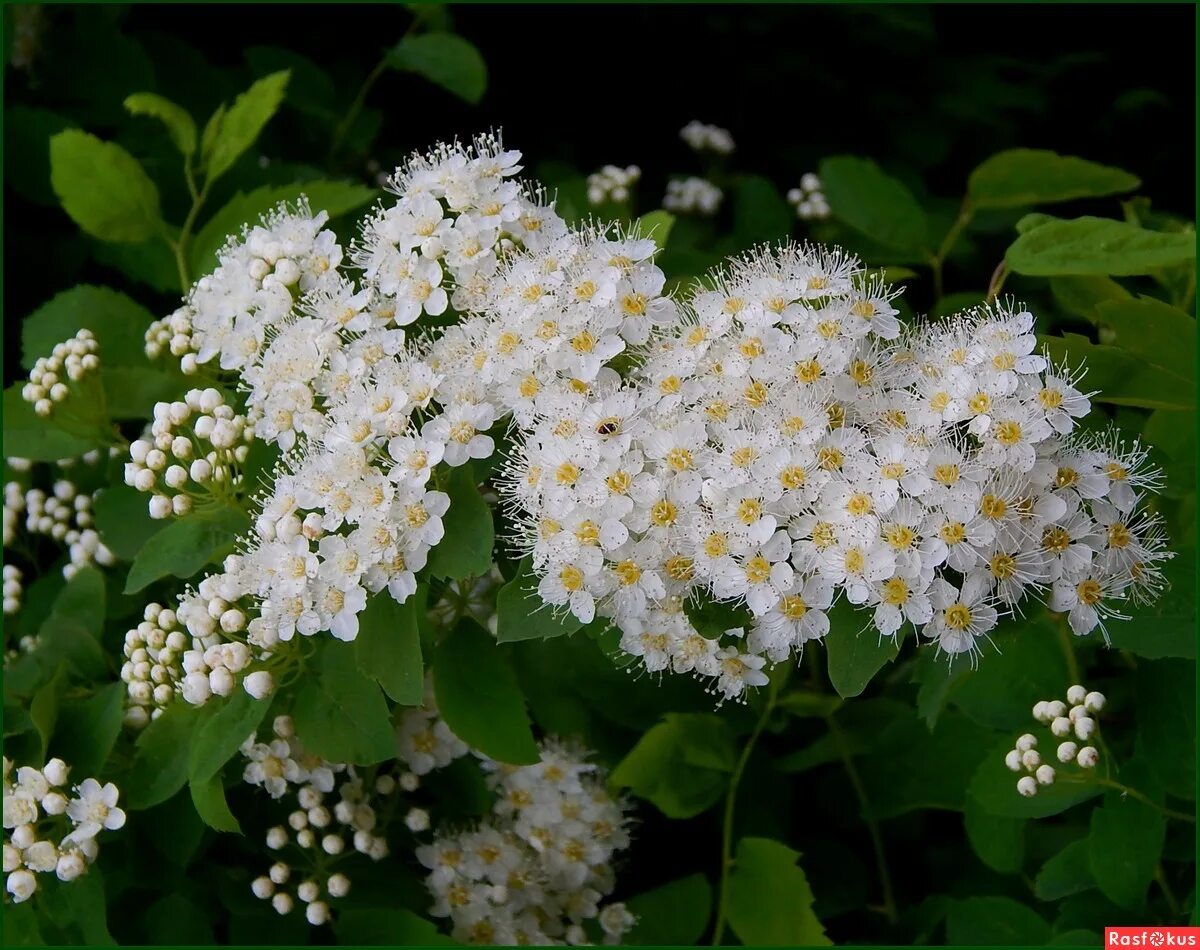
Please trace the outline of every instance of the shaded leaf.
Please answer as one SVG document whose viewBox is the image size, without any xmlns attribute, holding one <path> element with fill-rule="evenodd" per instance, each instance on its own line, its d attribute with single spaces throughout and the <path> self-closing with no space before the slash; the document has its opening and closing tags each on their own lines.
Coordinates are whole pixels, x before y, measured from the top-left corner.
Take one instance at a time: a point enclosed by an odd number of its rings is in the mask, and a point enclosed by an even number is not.
<svg viewBox="0 0 1200 950">
<path fill-rule="evenodd" d="M 822 160 L 819 173 L 824 193 L 835 216 L 868 237 L 892 248 L 907 251 L 925 251 L 928 246 L 928 224 L 925 213 L 907 187 L 884 172 L 871 160 L 850 156 L 836 156 Z"/>
<path fill-rule="evenodd" d="M 1048 150 L 1017 148 L 998 153 L 988 158 L 971 173 L 968 183 L 968 197 L 972 207 L 979 209 L 1005 208 L 1066 201 L 1089 197 L 1098 197 L 1130 191 L 1141 185 L 1138 178 L 1120 169 L 1103 165 L 1072 156 L 1064 156 Z"/>
<path fill-rule="evenodd" d="M 386 702 L 376 683 L 362 674 L 357 667 L 353 645 L 329 640 L 311 658 L 308 670 L 295 697 L 292 710 L 297 735 L 309 751 L 331 761 L 365 766 L 395 757 L 395 738 Z"/>
<path fill-rule="evenodd" d="M 467 102 L 477 105 L 487 88 L 487 68 L 482 56 L 473 44 L 454 34 L 442 32 L 432 32 L 403 38 L 388 54 L 388 63 L 394 69 L 417 74 L 445 89 Z"/>
<path fill-rule="evenodd" d="M 50 138 L 51 184 L 65 211 L 87 233 L 102 240 L 116 242 L 140 242 L 155 236 L 162 225 L 158 190 L 140 163 L 119 145 L 101 140 L 81 130 L 67 129 Z"/>
<path fill-rule="evenodd" d="M 416 611 L 417 598 L 411 596 L 402 604 L 398 604 L 385 588 L 370 598 L 365 609 L 359 616 L 359 631 L 354 643 L 359 670 L 377 682 L 392 700 L 402 705 L 421 705 L 424 694 L 424 668 Z"/>
<path fill-rule="evenodd" d="M 824 946 L 832 944 L 812 909 L 813 895 L 805 874 L 797 862 L 802 855 L 779 843 L 768 839 L 748 837 L 738 842 L 733 869 L 728 882 L 728 917 L 730 926 L 744 944 L 767 946 Z"/>
<path fill-rule="evenodd" d="M 1006 252 L 1005 260 L 1015 273 L 1031 276 L 1088 275 L 1130 276 L 1151 273 L 1154 269 L 1195 261 L 1195 234 L 1150 231 L 1116 220 L 1093 217 L 1081 217 L 1076 219 L 1047 221 L 1019 236 Z"/>
</svg>

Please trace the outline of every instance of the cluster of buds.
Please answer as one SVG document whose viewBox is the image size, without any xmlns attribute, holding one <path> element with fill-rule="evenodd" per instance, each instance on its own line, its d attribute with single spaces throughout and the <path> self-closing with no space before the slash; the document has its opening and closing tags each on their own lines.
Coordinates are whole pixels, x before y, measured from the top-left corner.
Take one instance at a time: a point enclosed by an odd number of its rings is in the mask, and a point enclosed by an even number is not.
<svg viewBox="0 0 1200 950">
<path fill-rule="evenodd" d="M 672 180 L 668 182 L 666 194 L 663 200 L 663 207 L 668 210 L 681 213 L 691 213 L 709 216 L 716 214 L 723 200 L 723 193 L 719 187 L 706 179 L 695 177 L 690 177 L 680 180 Z"/>
<path fill-rule="evenodd" d="M 255 659 L 250 647 L 239 640 L 220 642 L 214 637 L 212 642 L 200 641 L 184 653 L 182 663 L 184 675 L 181 686 L 181 692 L 185 700 L 194 705 L 201 705 L 212 696 L 228 696 L 235 690 L 240 678 L 246 691 L 256 699 L 269 695 L 274 690 L 274 681 L 270 672 L 265 670 L 247 671 Z M 222 600 L 210 600 L 210 608 L 215 612 L 222 631 L 227 635 L 239 633 L 246 625 L 246 617 L 238 608 L 227 608 Z"/>
<path fill-rule="evenodd" d="M 1106 704 L 1106 697 L 1099 692 L 1089 691 L 1082 685 L 1074 685 L 1067 691 L 1066 702 L 1059 700 L 1039 701 L 1033 708 L 1032 714 L 1035 720 L 1048 727 L 1055 738 L 1062 739 L 1056 750 L 1056 759 L 1064 765 L 1074 762 L 1082 768 L 1090 769 L 1098 765 L 1099 751 L 1092 745 L 1083 745 L 1095 735 L 1098 727 L 1095 717 Z M 1018 738 L 1015 748 L 1007 753 L 1005 762 L 1010 771 L 1027 773 L 1017 781 L 1017 790 L 1022 796 L 1031 797 L 1037 794 L 1039 786 L 1052 784 L 1057 776 L 1055 767 L 1043 761 L 1037 748 L 1038 740 L 1034 735 L 1027 733 Z"/>
<path fill-rule="evenodd" d="M 6 563 L 3 567 L 3 612 L 5 616 L 15 614 L 20 610 L 23 591 L 23 575 L 18 567 Z"/>
<path fill-rule="evenodd" d="M 734 151 L 735 145 L 732 135 L 728 130 L 714 125 L 703 123 L 697 120 L 692 120 L 680 130 L 680 137 L 689 147 L 698 152 L 710 151 L 720 155 L 728 155 Z"/>
<path fill-rule="evenodd" d="M 787 194 L 787 200 L 795 209 L 797 217 L 802 220 L 822 220 L 828 218 L 830 214 L 830 208 L 823 193 L 820 180 L 816 174 L 811 172 L 802 176 L 799 187 L 790 189 Z"/>
<path fill-rule="evenodd" d="M 75 336 L 55 346 L 49 357 L 39 358 L 31 371 L 27 382 L 22 389 L 22 398 L 33 405 L 37 416 L 49 417 L 57 404 L 63 402 L 71 393 L 73 384 L 96 372 L 99 367 L 98 344 L 92 332 L 84 327 L 78 331 Z"/>
<path fill-rule="evenodd" d="M 180 360 L 182 371 L 189 376 L 197 372 L 197 362 L 192 339 L 192 327 L 186 308 L 180 308 L 165 318 L 152 322 L 144 334 L 145 345 L 144 349 L 148 358 L 152 360 L 157 359 L 167 353 Z"/>
<path fill-rule="evenodd" d="M 634 164 L 624 168 L 613 165 L 605 165 L 601 170 L 588 176 L 587 181 L 587 196 L 590 205 L 597 206 L 609 201 L 622 202 L 629 198 L 632 186 L 641 179 L 641 169 Z"/>
<path fill-rule="evenodd" d="M 121 670 L 121 678 L 127 685 L 126 725 L 139 729 L 158 717 L 174 698 L 178 690 L 177 684 L 183 677 L 183 656 L 192 645 L 192 640 L 179 625 L 175 611 L 152 602 L 145 608 L 142 622 L 126 633 L 124 649 L 125 661 Z"/>
<path fill-rule="evenodd" d="M 25 530 L 31 535 L 45 536 L 68 547 L 69 561 L 63 568 L 63 576 L 69 580 L 79 569 L 94 563 L 106 567 L 115 563 L 115 556 L 102 542 L 99 535 L 93 528 L 92 495 L 78 490 L 72 481 L 60 478 L 54 482 L 50 494 L 39 488 L 24 489 L 18 482 L 6 482 L 4 490 L 4 542 L 6 547 L 15 540 L 17 527 L 23 513 Z"/>
<path fill-rule="evenodd" d="M 5 889 L 15 903 L 26 901 L 38 890 L 37 874 L 53 872 L 61 882 L 70 882 L 82 875 L 95 860 L 99 850 L 95 838 L 103 830 L 119 830 L 125 824 L 125 812 L 117 806 L 119 791 L 113 783 L 102 785 L 93 778 L 86 779 L 72 790 L 67 789 L 69 767 L 59 758 L 51 759 L 40 769 L 27 766 L 16 769 L 14 782 L 12 762 L 5 757 L 3 761 L 3 869 L 5 876 Z"/>
<path fill-rule="evenodd" d="M 157 403 L 148 438 L 137 439 L 130 445 L 130 461 L 125 464 L 125 484 L 151 494 L 149 513 L 152 518 L 160 519 L 188 513 L 196 501 L 210 495 L 222 497 L 237 488 L 240 477 L 239 465 L 245 461 L 254 432 L 246 417 L 236 413 L 217 389 L 189 390 L 182 401 Z"/>
</svg>

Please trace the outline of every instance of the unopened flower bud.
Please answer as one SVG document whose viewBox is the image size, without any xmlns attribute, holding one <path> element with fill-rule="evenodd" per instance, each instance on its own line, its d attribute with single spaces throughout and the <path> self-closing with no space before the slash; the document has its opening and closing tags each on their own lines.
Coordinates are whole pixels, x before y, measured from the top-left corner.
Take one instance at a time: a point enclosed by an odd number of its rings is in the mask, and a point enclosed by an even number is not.
<svg viewBox="0 0 1200 950">
<path fill-rule="evenodd" d="M 1084 700 L 1084 705 L 1087 711 L 1094 714 L 1100 712 L 1106 704 L 1106 698 L 1102 693 L 1096 692 L 1089 692 Z"/>
<path fill-rule="evenodd" d="M 1073 741 L 1065 741 L 1058 746 L 1057 752 L 1057 756 L 1060 762 L 1066 763 L 1075 759 L 1079 747 Z"/>
<path fill-rule="evenodd" d="M 1020 794 L 1025 797 L 1033 797 L 1037 791 L 1037 782 L 1035 778 L 1031 776 L 1025 776 L 1018 780 L 1017 789 Z"/>
<path fill-rule="evenodd" d="M 1094 768 L 1098 762 L 1099 754 L 1095 747 L 1087 746 L 1079 750 L 1076 760 L 1079 765 L 1084 768 Z"/>
<path fill-rule="evenodd" d="M 1053 783 L 1055 776 L 1055 769 L 1048 764 L 1043 764 L 1036 769 L 1035 776 L 1039 785 L 1049 785 Z"/>
<path fill-rule="evenodd" d="M 1067 702 L 1072 705 L 1077 705 L 1083 703 L 1087 692 L 1086 688 L 1081 685 L 1073 685 L 1068 690 L 1066 696 Z"/>
</svg>

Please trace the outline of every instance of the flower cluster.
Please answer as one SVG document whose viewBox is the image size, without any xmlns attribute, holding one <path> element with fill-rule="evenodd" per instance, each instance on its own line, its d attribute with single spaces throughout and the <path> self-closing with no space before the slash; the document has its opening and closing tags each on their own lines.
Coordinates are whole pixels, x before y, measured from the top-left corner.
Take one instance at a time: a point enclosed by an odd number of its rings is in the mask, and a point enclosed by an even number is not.
<svg viewBox="0 0 1200 950">
<path fill-rule="evenodd" d="M 634 164 L 624 168 L 612 165 L 606 165 L 599 171 L 588 176 L 587 181 L 587 194 L 589 205 L 598 206 L 608 202 L 624 202 L 630 197 L 632 187 L 641 179 L 641 169 Z"/>
<path fill-rule="evenodd" d="M 4 487 L 4 544 L 7 548 L 15 542 L 23 514 L 25 532 L 32 536 L 44 536 L 67 546 L 69 559 L 63 567 L 63 576 L 69 580 L 80 569 L 94 563 L 106 567 L 115 563 L 115 556 L 103 543 L 93 526 L 92 494 L 80 491 L 75 483 L 66 478 L 57 478 L 48 493 L 40 488 L 25 488 L 17 481 L 7 482 Z"/>
<path fill-rule="evenodd" d="M 4 564 L 3 569 L 3 614 L 8 615 L 15 614 L 20 610 L 23 592 L 23 575 L 20 569 L 14 565 Z"/>
<path fill-rule="evenodd" d="M 130 445 L 130 461 L 125 464 L 124 479 L 126 484 L 140 491 L 151 493 L 149 512 L 152 518 L 159 519 L 189 513 L 195 503 L 213 497 L 220 499 L 237 489 L 240 478 L 239 465 L 245 462 L 255 431 L 245 416 L 238 415 L 216 388 L 189 390 L 181 401 L 156 403 L 148 437 L 136 440 Z"/>
<path fill-rule="evenodd" d="M 723 193 L 719 187 L 706 179 L 692 176 L 684 179 L 674 179 L 668 182 L 666 193 L 663 200 L 663 208 L 678 213 L 688 213 L 709 216 L 716 214 L 724 198 Z"/>
<path fill-rule="evenodd" d="M 52 414 L 56 405 L 64 401 L 72 392 L 76 384 L 99 371 L 98 343 L 90 330 L 82 328 L 72 337 L 54 347 L 49 357 L 39 358 L 31 371 L 27 383 L 21 388 L 22 398 L 33 405 L 37 416 L 46 417 Z"/>
<path fill-rule="evenodd" d="M 26 766 L 14 769 L 11 760 L 3 758 L 3 866 L 6 892 L 17 903 L 27 900 L 38 890 L 37 874 L 53 872 L 63 882 L 73 881 L 85 872 L 98 855 L 97 835 L 103 830 L 119 830 L 125 824 L 125 812 L 117 806 L 119 791 L 112 782 L 102 786 L 95 778 L 87 778 L 72 790 L 67 787 L 69 768 L 61 759 L 52 758 L 40 769 Z"/>
<path fill-rule="evenodd" d="M 830 209 L 822 190 L 821 181 L 815 173 L 807 173 L 801 177 L 800 187 L 789 189 L 787 196 L 787 200 L 795 209 L 797 217 L 802 220 L 821 220 L 829 217 Z"/>
<path fill-rule="evenodd" d="M 140 729 L 159 716 L 174 698 L 184 677 L 184 655 L 192 646 L 191 638 L 179 626 L 175 612 L 156 603 L 146 605 L 142 622 L 125 634 L 124 651 L 125 660 L 120 671 L 121 680 L 127 685 L 125 724 Z"/>
<path fill-rule="evenodd" d="M 735 143 L 729 131 L 714 125 L 703 123 L 697 120 L 692 120 L 680 130 L 680 137 L 689 147 L 698 152 L 708 151 L 721 155 L 731 154 L 735 148 Z"/>
<path fill-rule="evenodd" d="M 1033 719 L 1048 727 L 1055 738 L 1064 740 L 1057 746 L 1056 757 L 1063 766 L 1073 762 L 1083 769 L 1094 769 L 1099 760 L 1099 751 L 1092 745 L 1081 746 L 1073 739 L 1086 742 L 1096 735 L 1098 726 L 1094 717 L 1106 706 L 1106 697 L 1081 685 L 1072 685 L 1067 692 L 1065 700 L 1039 701 L 1033 708 Z M 1057 773 L 1055 767 L 1043 761 L 1037 749 L 1038 741 L 1036 736 L 1027 733 L 1018 738 L 1015 747 L 1006 754 L 1005 764 L 1011 771 L 1028 773 L 1018 779 L 1017 790 L 1022 796 L 1031 797 L 1037 794 L 1039 786 L 1053 784 Z"/>
<path fill-rule="evenodd" d="M 600 905 L 614 887 L 613 856 L 629 844 L 622 803 L 608 796 L 602 772 L 586 761 L 586 753 L 568 744 L 545 741 L 538 764 L 518 767 L 484 761 L 489 786 L 497 796 L 491 816 L 469 831 L 437 834 L 431 843 L 416 848 L 417 859 L 430 871 L 425 883 L 434 899 L 432 915 L 451 918 L 453 938 L 465 943 L 514 945 L 579 944 L 589 942 L 584 923 L 597 919 L 609 943 L 617 943 L 635 921 L 621 904 Z"/>
</svg>

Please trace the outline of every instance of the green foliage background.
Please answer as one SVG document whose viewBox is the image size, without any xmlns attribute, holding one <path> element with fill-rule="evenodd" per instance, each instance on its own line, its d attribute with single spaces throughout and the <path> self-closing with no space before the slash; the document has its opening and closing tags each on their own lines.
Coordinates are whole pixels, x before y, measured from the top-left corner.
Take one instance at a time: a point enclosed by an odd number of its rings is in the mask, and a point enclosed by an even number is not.
<svg viewBox="0 0 1200 950">
<path fill-rule="evenodd" d="M 861 118 L 855 136 L 837 122 L 823 128 L 822 113 L 846 107 L 871 89 L 846 78 L 842 98 L 820 91 L 773 118 L 783 143 L 765 151 L 750 111 L 721 115 L 687 81 L 709 66 L 674 53 L 669 58 L 680 88 L 646 89 L 645 109 L 663 99 L 660 119 L 632 118 L 637 136 L 605 124 L 613 154 L 572 156 L 575 117 L 603 113 L 597 102 L 568 118 L 521 73 L 540 45 L 558 41 L 522 12 L 508 56 L 437 6 L 375 12 L 376 31 L 356 47 L 303 53 L 287 43 L 193 46 L 185 19 L 155 21 L 123 8 L 5 9 L 5 455 L 52 460 L 82 453 L 116 422 L 134 433 L 156 402 L 187 387 L 142 355 L 142 330 L 211 264 L 225 235 L 280 200 L 307 194 L 344 235 L 378 194 L 375 175 L 409 150 L 516 115 L 508 140 L 556 188 L 568 217 L 588 214 L 583 177 L 604 161 L 641 163 L 647 176 L 636 200 L 598 210 L 615 218 L 654 215 L 663 268 L 683 283 L 738 249 L 789 235 L 844 245 L 907 287 L 904 314 L 943 314 L 1010 292 L 1029 303 L 1052 355 L 1089 365 L 1088 388 L 1101 391 L 1089 426 L 1115 420 L 1128 436 L 1142 435 L 1167 473 L 1160 503 L 1178 558 L 1168 568 L 1171 592 L 1128 622 L 1112 623 L 1113 647 L 1071 637 L 1062 619 L 1035 608 L 1023 621 L 1006 623 L 977 669 L 947 665 L 910 638 L 896 649 L 856 635 L 854 614 L 836 614 L 828 647 L 811 649 L 744 705 L 715 709 L 691 681 L 630 677 L 619 669 L 614 631 L 529 616 L 524 595 L 529 568 L 494 550 L 507 583 L 497 595 L 499 645 L 470 618 L 449 629 L 431 619 L 448 580 L 484 574 L 494 524 L 477 486 L 491 473 L 456 469 L 446 543 L 435 552 L 419 605 L 376 600 L 354 645 L 316 651 L 289 703 L 305 742 L 318 753 L 368 766 L 393 756 L 390 707 L 420 702 L 420 664 L 430 671 L 446 720 L 473 746 L 510 763 L 535 757 L 534 736 L 580 735 L 637 802 L 638 825 L 616 892 L 641 917 L 633 942 L 1097 944 L 1106 925 L 1195 922 L 1195 235 L 1190 186 L 1157 151 L 1189 155 L 1194 167 L 1191 91 L 1143 85 L 1136 70 L 1107 81 L 1124 90 L 1101 108 L 1111 119 L 1112 151 L 1091 154 L 1026 136 L 1096 108 L 1072 76 L 1107 67 L 1121 36 L 1096 39 L 1090 63 L 1076 51 L 1032 63 L 962 50 L 962 34 L 919 7 L 772 11 L 760 16 L 803 35 L 817 19 L 828 35 L 889 38 L 919 54 L 971 67 L 952 84 L 944 70 L 910 80 L 914 91 L 943 82 L 910 115 Z M 162 601 L 226 552 L 248 518 L 235 507 L 163 525 L 145 516 L 144 497 L 121 485 L 120 464 L 87 476 L 99 488 L 96 523 L 120 565 L 64 581 L 50 547 L 15 554 L 30 581 L 23 609 L 5 624 L 5 647 L 40 632 L 44 646 L 5 670 L 5 754 L 24 762 L 62 754 L 81 773 L 115 779 L 132 817 L 122 833 L 107 836 L 101 860 L 73 886 L 47 886 L 33 903 L 5 911 L 6 943 L 430 942 L 421 883 L 400 857 L 362 869 L 331 933 L 278 917 L 249 894 L 261 863 L 262 799 L 242 784 L 230 761 L 243 737 L 277 707 L 242 694 L 196 711 L 179 705 L 136 739 L 120 729 L 123 686 L 115 679 L 123 634 L 151 598 Z M 1078 680 L 1109 695 L 1097 780 L 1084 786 L 1056 785 L 1027 800 L 1002 763 L 1031 708 Z M 81 423 L 45 425 L 19 398 L 19 378 L 50 346 L 86 325 L 101 339 L 103 397 Z M 726 206 L 715 220 L 659 215 L 653 187 L 685 165 L 673 131 L 689 117 L 731 126 L 739 153 L 707 173 L 727 191 Z M 812 225 L 796 221 L 783 196 L 810 169 L 821 177 L 834 217 Z M 478 792 L 458 773 L 438 790 L 446 809 L 479 814 Z M 701 61 L 728 22 L 713 12 L 686 32 Z M 273 12 L 317 24 L 332 8 Z M 1011 9 L 1032 34 L 1041 26 L 1039 9 Z M 851 77 L 861 60 L 826 65 Z M 1163 13 L 1161 43 L 1180 25 Z"/>
</svg>

